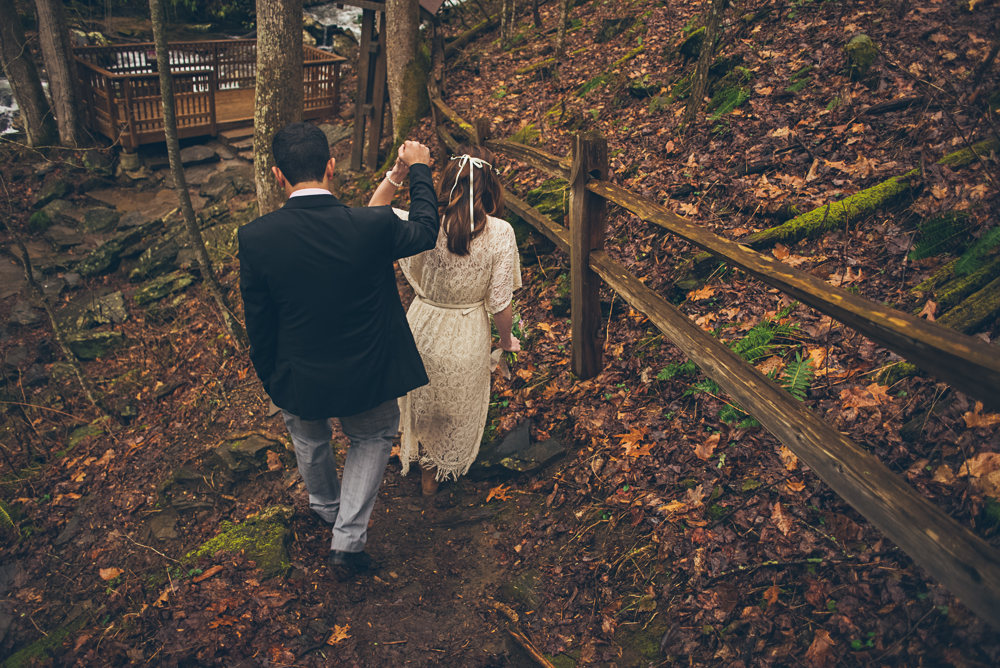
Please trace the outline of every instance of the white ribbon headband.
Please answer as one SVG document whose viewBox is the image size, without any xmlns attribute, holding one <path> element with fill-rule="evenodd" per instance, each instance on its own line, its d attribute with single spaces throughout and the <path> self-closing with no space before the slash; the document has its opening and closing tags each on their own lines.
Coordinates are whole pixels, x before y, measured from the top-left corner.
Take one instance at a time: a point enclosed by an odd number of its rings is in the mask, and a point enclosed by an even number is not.
<svg viewBox="0 0 1000 668">
<path fill-rule="evenodd" d="M 474 230 L 474 193 L 473 168 L 481 168 L 488 167 L 493 169 L 492 165 L 479 158 L 472 157 L 467 154 L 452 157 L 451 160 L 459 160 L 460 162 L 458 173 L 454 184 L 449 194 L 449 201 L 451 201 L 454 191 L 460 181 L 462 173 L 467 164 L 470 165 L 469 180 L 470 225 L 470 231 Z"/>
</svg>

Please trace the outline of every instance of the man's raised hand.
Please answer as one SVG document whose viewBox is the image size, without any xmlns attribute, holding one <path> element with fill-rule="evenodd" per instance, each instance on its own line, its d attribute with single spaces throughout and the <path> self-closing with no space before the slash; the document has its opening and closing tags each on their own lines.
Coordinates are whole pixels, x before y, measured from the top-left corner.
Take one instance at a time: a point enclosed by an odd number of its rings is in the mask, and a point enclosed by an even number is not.
<svg viewBox="0 0 1000 668">
<path fill-rule="evenodd" d="M 428 147 L 419 142 L 407 140 L 403 144 L 399 149 L 398 156 L 407 166 L 411 166 L 415 164 L 422 164 L 430 166 L 431 162 L 430 151 Z"/>
</svg>

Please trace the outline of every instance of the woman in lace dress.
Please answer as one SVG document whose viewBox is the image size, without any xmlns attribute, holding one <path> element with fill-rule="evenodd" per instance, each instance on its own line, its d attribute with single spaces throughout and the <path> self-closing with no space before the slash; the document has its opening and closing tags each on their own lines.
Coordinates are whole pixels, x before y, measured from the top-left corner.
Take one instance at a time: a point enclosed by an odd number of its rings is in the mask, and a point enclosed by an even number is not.
<svg viewBox="0 0 1000 668">
<path fill-rule="evenodd" d="M 431 382 L 400 399 L 402 441 L 399 455 L 406 475 L 412 462 L 420 462 L 423 495 L 434 495 L 440 480 L 454 479 L 467 472 L 478 453 L 487 418 L 490 387 L 490 322 L 487 314 L 492 313 L 503 350 L 519 351 L 519 340 L 512 335 L 512 291 L 521 287 L 519 259 L 513 230 L 507 222 L 496 217 L 503 211 L 503 191 L 495 169 L 495 158 L 490 151 L 477 147 L 462 147 L 464 154 L 451 159 L 445 168 L 439 188 L 441 226 L 436 248 L 398 262 L 416 295 L 406 315 Z M 399 160 L 373 195 L 370 206 L 387 205 L 406 174 L 405 166 Z M 402 218 L 407 212 L 395 210 Z"/>
</svg>

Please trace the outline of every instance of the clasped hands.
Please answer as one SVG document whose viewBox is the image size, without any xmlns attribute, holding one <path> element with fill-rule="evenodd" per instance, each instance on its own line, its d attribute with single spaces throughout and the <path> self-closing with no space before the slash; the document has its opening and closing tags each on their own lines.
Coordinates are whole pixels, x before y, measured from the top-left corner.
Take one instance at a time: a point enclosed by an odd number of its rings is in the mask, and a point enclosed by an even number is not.
<svg viewBox="0 0 1000 668">
<path fill-rule="evenodd" d="M 398 152 L 397 159 L 392 169 L 386 176 L 394 183 L 402 183 L 408 173 L 410 166 L 414 164 L 424 164 L 430 166 L 431 162 L 430 149 L 419 142 L 407 140 L 399 147 Z"/>
</svg>

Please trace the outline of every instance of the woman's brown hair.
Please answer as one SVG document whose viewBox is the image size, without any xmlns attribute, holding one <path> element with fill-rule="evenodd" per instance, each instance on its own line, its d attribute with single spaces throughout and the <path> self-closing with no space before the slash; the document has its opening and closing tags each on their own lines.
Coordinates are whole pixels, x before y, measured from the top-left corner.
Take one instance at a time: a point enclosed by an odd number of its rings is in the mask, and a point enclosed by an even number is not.
<svg viewBox="0 0 1000 668">
<path fill-rule="evenodd" d="M 487 216 L 501 216 L 504 208 L 503 189 L 496 170 L 497 165 L 495 155 L 487 149 L 474 146 L 460 146 L 458 155 L 446 164 L 439 187 L 439 212 L 447 234 L 449 251 L 460 256 L 469 255 L 471 242 L 486 229 Z M 475 224 L 470 225 L 469 194 L 470 183 L 469 174 L 470 169 L 472 173 L 473 204 Z M 476 167 L 471 160 L 461 160 L 463 154 L 487 163 L 481 167 Z"/>
</svg>

